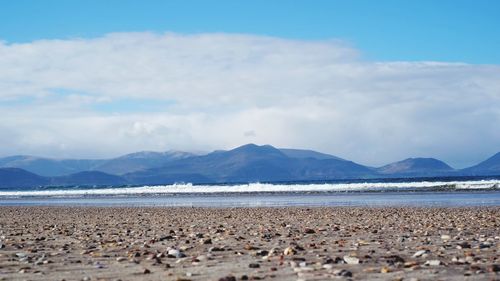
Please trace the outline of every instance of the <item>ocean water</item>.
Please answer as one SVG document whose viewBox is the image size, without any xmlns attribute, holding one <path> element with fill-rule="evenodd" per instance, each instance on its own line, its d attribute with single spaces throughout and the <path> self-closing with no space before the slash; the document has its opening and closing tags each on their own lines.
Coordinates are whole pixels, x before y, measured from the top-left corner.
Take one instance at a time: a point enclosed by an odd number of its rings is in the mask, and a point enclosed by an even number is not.
<svg viewBox="0 0 500 281">
<path fill-rule="evenodd" d="M 342 182 L 274 183 L 227 184 L 217 185 L 195 185 L 187 183 L 159 186 L 115 187 L 51 187 L 24 189 L 0 189 L 0 206 L 139 206 L 223 207 L 255 207 L 266 206 L 270 207 L 303 206 L 317 207 L 322 206 L 373 206 L 377 207 L 392 206 L 452 207 L 469 206 L 500 206 L 500 178 L 441 179 L 440 178 L 421 180 L 410 179 L 398 180 L 346 181 Z"/>
</svg>

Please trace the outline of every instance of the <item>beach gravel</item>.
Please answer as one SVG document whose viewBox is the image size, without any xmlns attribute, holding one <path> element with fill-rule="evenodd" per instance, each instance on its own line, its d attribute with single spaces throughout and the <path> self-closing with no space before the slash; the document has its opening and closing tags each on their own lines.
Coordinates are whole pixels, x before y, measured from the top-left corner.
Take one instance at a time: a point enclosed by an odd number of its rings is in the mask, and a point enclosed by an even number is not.
<svg viewBox="0 0 500 281">
<path fill-rule="evenodd" d="M 71 207 L 0 207 L 0 280 L 225 280 L 489 280 L 500 280 L 500 208 L 358 208 L 346 207 L 324 208 L 122 208 Z"/>
</svg>

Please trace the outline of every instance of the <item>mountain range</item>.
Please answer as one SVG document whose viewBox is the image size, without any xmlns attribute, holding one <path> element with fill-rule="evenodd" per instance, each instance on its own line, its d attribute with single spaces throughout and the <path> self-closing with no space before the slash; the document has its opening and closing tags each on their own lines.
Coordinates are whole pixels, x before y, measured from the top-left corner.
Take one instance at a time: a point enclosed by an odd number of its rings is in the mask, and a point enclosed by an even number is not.
<svg viewBox="0 0 500 281">
<path fill-rule="evenodd" d="M 369 167 L 331 155 L 310 150 L 292 149 L 279 149 L 269 145 L 247 144 L 231 150 L 225 151 L 218 150 L 204 155 L 178 151 L 156 152 L 138 152 L 111 159 L 56 159 L 28 156 L 15 156 L 0 158 L 0 188 L 28 188 L 42 186 L 79 186 L 169 184 L 177 182 L 206 183 L 265 182 L 290 181 L 320 181 L 346 179 L 399 178 L 450 176 L 487 176 L 500 175 L 500 153 L 474 166 L 463 169 L 454 169 L 442 161 L 432 158 L 411 158 L 379 167 Z"/>
</svg>

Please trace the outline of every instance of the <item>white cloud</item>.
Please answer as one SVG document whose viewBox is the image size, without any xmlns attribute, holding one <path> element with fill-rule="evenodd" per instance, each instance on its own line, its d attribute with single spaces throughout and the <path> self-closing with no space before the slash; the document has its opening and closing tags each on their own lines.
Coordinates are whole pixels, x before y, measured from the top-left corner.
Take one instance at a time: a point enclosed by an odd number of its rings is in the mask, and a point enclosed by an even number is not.
<svg viewBox="0 0 500 281">
<path fill-rule="evenodd" d="M 138 33 L 117 33 L 93 39 L 48 40 L 22 44 L 0 43 L 0 140 L 0 155 L 31 154 L 65 157 L 107 157 L 134 151 L 175 149 L 196 150 L 227 149 L 250 141 L 284 147 L 310 148 L 330 153 L 365 164 L 378 165 L 412 156 L 435 156 L 458 166 L 472 164 L 500 150 L 500 66 L 429 62 L 373 62 L 361 60 L 358 50 L 338 41 L 301 41 L 259 36 L 227 34 L 204 34 L 194 35 Z"/>
</svg>

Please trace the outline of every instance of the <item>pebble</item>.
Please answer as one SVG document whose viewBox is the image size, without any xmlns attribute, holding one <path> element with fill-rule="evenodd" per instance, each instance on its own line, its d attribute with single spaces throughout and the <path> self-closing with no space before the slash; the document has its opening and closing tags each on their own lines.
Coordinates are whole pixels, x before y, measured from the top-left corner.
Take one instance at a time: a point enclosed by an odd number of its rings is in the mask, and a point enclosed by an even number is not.
<svg viewBox="0 0 500 281">
<path fill-rule="evenodd" d="M 303 231 L 307 234 L 312 234 L 316 233 L 316 231 L 310 228 L 307 228 Z"/>
<path fill-rule="evenodd" d="M 25 253 L 19 252 L 14 255 L 18 256 L 16 257 L 23 258 L 27 256 Z"/>
<path fill-rule="evenodd" d="M 250 263 L 249 266 L 249 268 L 260 268 L 260 264 L 256 263 Z"/>
<path fill-rule="evenodd" d="M 471 246 L 468 242 L 464 241 L 462 242 L 460 242 L 457 246 L 458 249 L 466 249 L 471 248 Z"/>
<path fill-rule="evenodd" d="M 288 247 L 284 250 L 283 254 L 286 255 L 292 255 L 296 254 L 297 251 L 293 248 L 292 247 Z"/>
<path fill-rule="evenodd" d="M 441 239 L 447 241 L 445 240 L 450 240 L 451 238 L 451 236 L 449 235 L 441 235 Z"/>
<path fill-rule="evenodd" d="M 207 245 L 208 244 L 212 244 L 212 239 L 208 238 L 207 239 L 203 239 L 199 241 L 201 242 L 199 243 Z"/>
<path fill-rule="evenodd" d="M 248 251 L 253 250 L 258 250 L 258 248 L 253 246 L 254 245 L 246 244 L 244 247 L 245 250 L 250 250 Z"/>
<path fill-rule="evenodd" d="M 180 251 L 176 249 L 172 249 L 167 252 L 168 256 L 174 257 L 177 258 L 182 258 L 186 257 L 186 255 Z"/>
<path fill-rule="evenodd" d="M 439 260 L 429 260 L 425 262 L 425 265 L 432 266 L 437 266 L 441 265 L 441 261 Z"/>
<path fill-rule="evenodd" d="M 346 263 L 349 264 L 359 264 L 360 262 L 360 260 L 358 258 L 350 256 L 344 256 L 343 258 Z"/>
<path fill-rule="evenodd" d="M 219 247 L 210 247 L 208 250 L 208 252 L 217 252 L 224 251 L 224 249 Z"/>
<path fill-rule="evenodd" d="M 236 281 L 236 278 L 233 276 L 231 275 L 229 275 L 218 279 L 218 281 Z"/>
<path fill-rule="evenodd" d="M 335 275 L 345 277 L 352 277 L 353 273 L 345 269 L 340 269 L 342 270 L 334 270 L 333 273 Z"/>
<path fill-rule="evenodd" d="M 488 271 L 491 272 L 500 272 L 500 265 L 498 264 L 495 264 L 491 265 L 489 268 L 488 266 Z"/>
<path fill-rule="evenodd" d="M 413 256 L 414 257 L 420 257 L 429 252 L 426 250 L 420 250 L 416 252 Z"/>
<path fill-rule="evenodd" d="M 388 267 L 382 267 L 380 271 L 382 273 L 387 273 L 391 272 L 390 268 Z"/>
<path fill-rule="evenodd" d="M 324 264 L 321 266 L 325 269 L 331 269 L 335 266 L 332 264 Z"/>
<path fill-rule="evenodd" d="M 256 253 L 257 256 L 268 256 L 269 252 L 270 251 L 264 250 L 258 250 Z"/>
<path fill-rule="evenodd" d="M 314 268 L 310 267 L 295 267 L 294 270 L 296 272 L 307 272 L 314 271 Z"/>
</svg>

